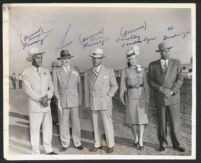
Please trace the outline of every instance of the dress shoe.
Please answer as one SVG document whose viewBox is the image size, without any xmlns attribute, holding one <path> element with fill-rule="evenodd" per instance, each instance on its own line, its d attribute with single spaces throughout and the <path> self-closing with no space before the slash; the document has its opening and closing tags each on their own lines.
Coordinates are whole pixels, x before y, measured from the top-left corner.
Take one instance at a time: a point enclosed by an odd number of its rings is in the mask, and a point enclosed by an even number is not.
<svg viewBox="0 0 201 163">
<path fill-rule="evenodd" d="M 166 148 L 162 146 L 160 146 L 159 151 L 162 152 L 166 150 Z"/>
<path fill-rule="evenodd" d="M 139 142 L 137 142 L 135 143 L 134 141 L 132 146 L 135 148 L 139 145 Z"/>
<path fill-rule="evenodd" d="M 110 147 L 112 148 L 108 148 L 106 152 L 108 153 L 112 153 L 114 151 L 114 147 Z"/>
<path fill-rule="evenodd" d="M 83 150 L 83 148 L 81 144 L 80 146 L 76 147 L 78 150 Z"/>
<path fill-rule="evenodd" d="M 95 147 L 91 149 L 90 148 L 90 152 L 96 152 L 100 149 L 102 149 L 102 146 L 98 147 Z"/>
<path fill-rule="evenodd" d="M 144 150 L 144 146 L 140 146 L 139 144 L 139 150 L 142 151 Z"/>
<path fill-rule="evenodd" d="M 174 149 L 181 152 L 185 152 L 185 148 L 178 146 L 180 147 L 173 147 L 173 149 Z"/>
<path fill-rule="evenodd" d="M 60 150 L 60 152 L 63 152 L 67 150 L 69 148 L 67 147 L 62 147 Z"/>
<path fill-rule="evenodd" d="M 56 154 L 53 150 L 52 152 L 46 154 L 51 155 L 57 155 L 57 152 Z"/>
</svg>

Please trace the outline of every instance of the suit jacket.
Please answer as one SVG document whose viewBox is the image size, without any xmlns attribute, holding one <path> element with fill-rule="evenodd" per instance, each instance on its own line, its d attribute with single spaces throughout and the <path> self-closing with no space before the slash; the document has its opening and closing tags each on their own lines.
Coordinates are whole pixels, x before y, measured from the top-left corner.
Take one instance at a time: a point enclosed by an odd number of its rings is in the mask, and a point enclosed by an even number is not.
<svg viewBox="0 0 201 163">
<path fill-rule="evenodd" d="M 80 76 L 76 69 L 72 66 L 71 65 L 67 74 L 62 67 L 55 69 L 52 74 L 53 76 L 54 92 L 56 96 L 60 101 L 61 107 L 63 108 L 78 107 L 79 105 L 79 100 L 83 99 L 82 98 L 82 92 L 81 81 Z"/>
<path fill-rule="evenodd" d="M 44 96 L 47 95 L 49 99 L 51 99 L 54 90 L 50 73 L 47 69 L 41 67 L 39 68 L 39 72 L 37 72 L 37 68 L 33 66 L 29 68 L 28 68 L 23 71 L 23 75 L 24 87 L 26 93 L 29 97 L 28 102 L 29 107 L 29 112 L 43 112 L 50 111 L 50 101 L 48 107 L 44 107 L 40 104 L 39 99 Z"/>
<path fill-rule="evenodd" d="M 89 108 L 89 106 L 91 110 L 105 110 L 110 109 L 113 107 L 112 102 L 112 98 L 116 92 L 118 88 L 118 87 L 114 73 L 113 69 L 107 68 L 103 66 L 102 66 L 100 71 L 97 77 L 95 75 L 92 69 L 89 70 L 85 75 L 85 102 L 86 108 Z"/>
<path fill-rule="evenodd" d="M 156 107 L 160 107 L 162 106 L 175 104 L 180 103 L 180 88 L 183 82 L 182 70 L 182 66 L 180 61 L 175 59 L 169 59 L 168 63 L 168 67 L 166 72 L 167 73 L 163 72 L 161 64 L 160 59 L 159 60 L 152 62 L 149 66 L 148 77 L 148 81 L 150 85 L 153 89 L 154 91 L 155 103 Z M 159 91 L 159 87 L 161 87 L 168 88 L 174 92 L 174 94 L 168 98 L 165 98 L 164 94 L 163 94 Z"/>
</svg>

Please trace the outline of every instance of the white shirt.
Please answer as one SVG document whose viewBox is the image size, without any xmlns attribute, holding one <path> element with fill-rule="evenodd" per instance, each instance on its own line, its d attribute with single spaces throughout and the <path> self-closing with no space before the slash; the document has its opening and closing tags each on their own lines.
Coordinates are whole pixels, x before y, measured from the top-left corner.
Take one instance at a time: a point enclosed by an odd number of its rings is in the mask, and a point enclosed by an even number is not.
<svg viewBox="0 0 201 163">
<path fill-rule="evenodd" d="M 64 65 L 63 68 L 66 73 L 66 75 L 69 71 L 69 66 L 65 67 Z"/>
<path fill-rule="evenodd" d="M 101 69 L 102 65 L 97 66 L 99 67 L 93 67 L 93 71 L 97 74 L 99 74 L 99 73 Z"/>
<path fill-rule="evenodd" d="M 161 59 L 161 64 L 163 68 L 167 68 L 168 66 L 168 58 L 167 60 Z"/>
</svg>

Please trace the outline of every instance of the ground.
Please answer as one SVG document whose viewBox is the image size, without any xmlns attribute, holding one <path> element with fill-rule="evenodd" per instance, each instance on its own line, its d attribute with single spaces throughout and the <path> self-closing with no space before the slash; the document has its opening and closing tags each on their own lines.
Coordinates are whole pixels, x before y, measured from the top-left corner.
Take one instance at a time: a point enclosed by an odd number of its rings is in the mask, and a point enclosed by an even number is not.
<svg viewBox="0 0 201 163">
<path fill-rule="evenodd" d="M 169 147 L 165 152 L 158 151 L 159 145 L 157 137 L 157 122 L 151 117 L 148 125 L 146 126 L 144 136 L 144 149 L 145 150 L 141 151 L 132 147 L 133 135 L 129 126 L 124 124 L 125 108 L 120 105 L 117 96 L 114 100 L 113 115 L 113 120 L 115 132 L 115 141 L 116 143 L 114 151 L 111 155 L 186 155 L 184 156 L 191 155 L 191 146 L 190 139 L 191 133 L 185 133 L 191 129 L 191 124 L 187 124 L 189 129 L 187 130 L 182 129 L 181 136 L 183 134 L 181 144 L 186 148 L 186 152 L 182 153 L 174 150 L 173 151 L 171 141 Z M 27 109 L 27 97 L 23 90 L 17 89 L 9 89 L 9 124 L 9 154 L 31 154 L 30 138 L 29 133 L 29 121 Z M 91 117 L 90 113 L 86 111 L 84 107 L 81 107 L 80 110 L 81 132 L 81 139 L 84 149 L 85 150 L 80 151 L 74 148 L 72 141 L 70 147 L 67 151 L 63 152 L 59 152 L 59 148 L 61 148 L 58 131 L 58 126 L 54 124 L 53 131 L 53 139 L 52 143 L 54 151 L 62 155 L 75 154 L 79 154 L 81 155 L 86 154 L 107 155 L 106 150 L 106 144 L 103 138 L 103 149 L 98 151 L 99 152 L 92 153 L 88 150 L 93 147 L 93 135 Z M 148 115 L 149 117 L 155 114 L 154 109 L 150 109 Z M 41 144 L 41 153 L 44 153 L 44 150 Z M 41 140 L 42 138 L 42 132 L 41 134 Z M 184 136 L 187 135 L 187 138 Z M 187 122 L 190 123 L 190 121 Z"/>
</svg>

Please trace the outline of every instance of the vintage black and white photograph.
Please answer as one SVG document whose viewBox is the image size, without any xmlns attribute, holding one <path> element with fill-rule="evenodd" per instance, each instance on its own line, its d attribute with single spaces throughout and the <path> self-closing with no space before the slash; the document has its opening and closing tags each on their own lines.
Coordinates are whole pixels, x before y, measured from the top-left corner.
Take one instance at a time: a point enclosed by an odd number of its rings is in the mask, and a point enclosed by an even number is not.
<svg viewBox="0 0 201 163">
<path fill-rule="evenodd" d="M 4 106 L 3 110 L 4 128 L 3 134 L 4 138 L 4 158 L 10 160 L 22 160 L 85 159 L 196 159 L 196 140 L 195 73 L 196 60 L 195 51 L 195 4 L 156 4 L 115 3 L 111 4 L 69 4 L 65 3 L 61 4 L 22 4 L 3 4 L 3 62 Z"/>
</svg>

